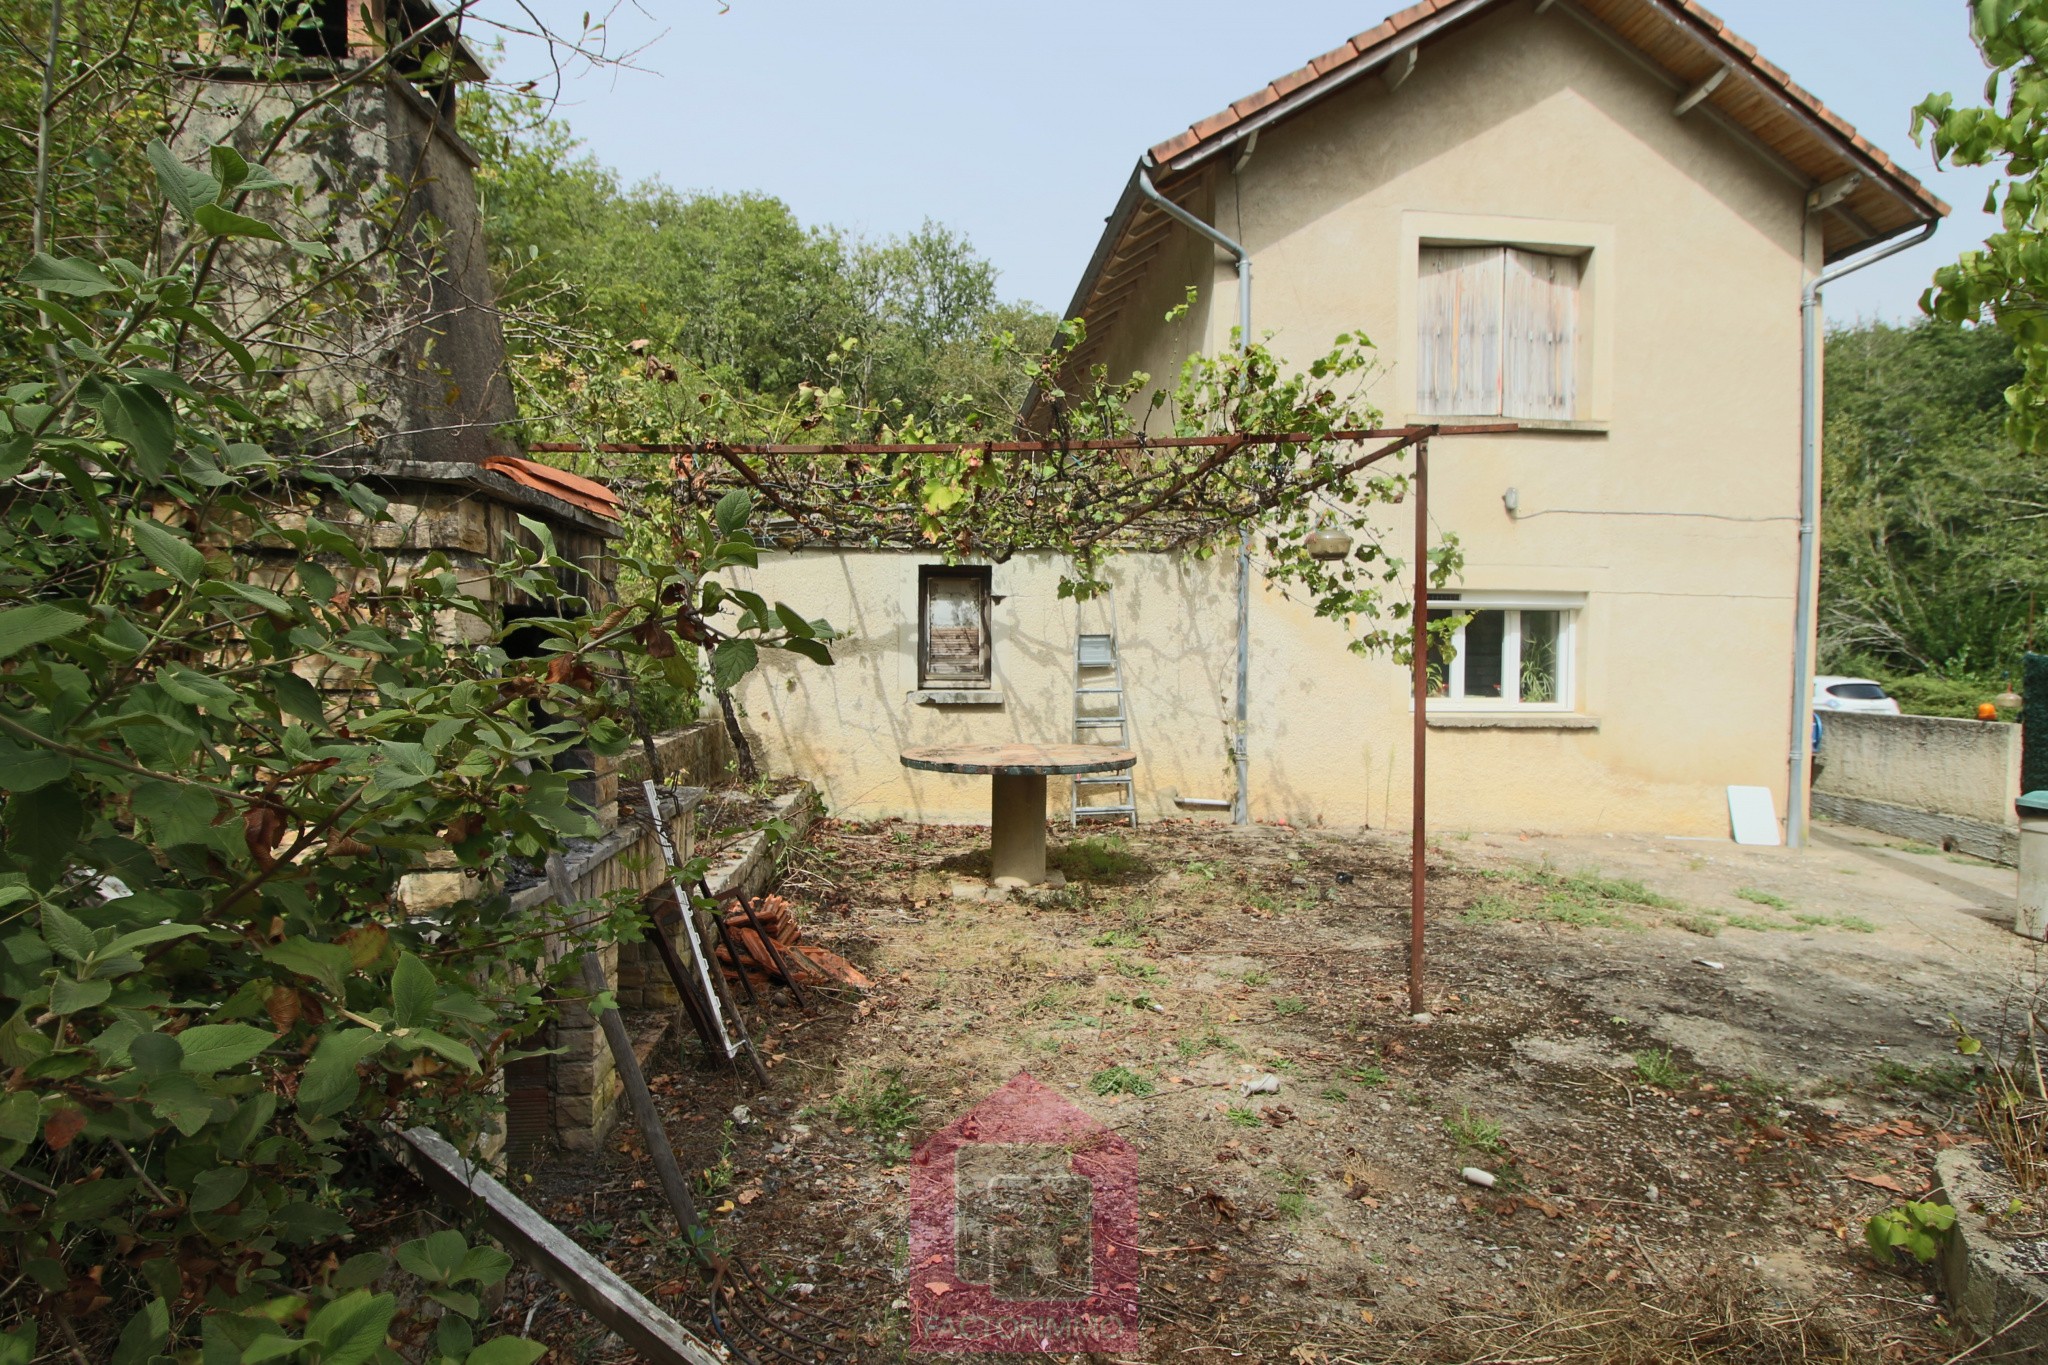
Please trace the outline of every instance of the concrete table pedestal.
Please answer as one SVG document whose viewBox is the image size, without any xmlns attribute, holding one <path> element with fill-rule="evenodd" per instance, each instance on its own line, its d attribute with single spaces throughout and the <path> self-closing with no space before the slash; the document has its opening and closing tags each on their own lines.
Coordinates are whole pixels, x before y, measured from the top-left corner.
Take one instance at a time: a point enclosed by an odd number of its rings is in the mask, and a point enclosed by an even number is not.
<svg viewBox="0 0 2048 1365">
<path fill-rule="evenodd" d="M 997 775 L 992 778 L 992 881 L 1015 878 L 1031 886 L 1046 880 L 1046 855 L 1047 784 L 1045 775 Z"/>
<path fill-rule="evenodd" d="M 950 746 L 907 750 L 900 755 L 903 766 L 916 770 L 992 777 L 991 877 L 994 882 L 1038 885 L 1047 879 L 1047 776 L 1101 773 L 1133 768 L 1137 759 L 1133 751 L 1099 745 L 1071 744 L 1049 745 L 1003 744 Z"/>
</svg>

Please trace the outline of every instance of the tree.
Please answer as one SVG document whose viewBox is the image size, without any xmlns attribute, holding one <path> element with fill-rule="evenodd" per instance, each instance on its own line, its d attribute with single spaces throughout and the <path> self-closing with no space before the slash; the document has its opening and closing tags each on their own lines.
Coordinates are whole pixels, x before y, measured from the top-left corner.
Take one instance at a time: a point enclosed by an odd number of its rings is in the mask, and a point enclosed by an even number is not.
<svg viewBox="0 0 2048 1365">
<path fill-rule="evenodd" d="M 385 200 L 347 200 L 344 220 L 318 224 L 263 161 L 222 143 L 188 157 L 142 132 L 175 103 L 177 55 L 206 50 L 263 76 L 289 69 L 270 144 L 322 119 L 350 83 L 378 79 L 404 46 L 363 62 L 311 67 L 278 36 L 304 8 L 279 1 L 247 29 L 206 25 L 210 8 L 91 3 L 11 13 L 63 67 L 30 82 L 38 152 L 98 143 L 110 185 L 148 187 L 113 205 L 59 158 L 33 194 L 42 250 L 16 241 L 0 289 L 0 900 L 0 1276 L 0 1359 L 389 1361 L 388 1335 L 464 1365 L 529 1365 L 542 1348 L 513 1338 L 476 1343 L 477 1293 L 504 1278 L 510 1259 L 447 1231 L 396 1248 L 409 1304 L 377 1283 L 393 1266 L 381 1246 L 351 1246 L 350 1158 L 368 1124 L 429 1122 L 467 1143 L 493 1119 L 493 1074 L 551 1014 L 546 992 L 581 945 L 617 935 L 636 911 L 607 901 L 514 914 L 488 875 L 514 857 L 539 858 L 596 829 L 552 761 L 578 746 L 615 754 L 628 740 L 617 682 L 703 650 L 728 681 L 770 647 L 829 662 L 820 625 L 720 581 L 754 556 L 744 495 L 674 510 L 662 556 L 632 563 L 638 597 L 579 612 L 563 585 L 590 579 L 535 523 L 464 569 L 430 557 L 400 573 L 372 544 L 392 520 L 377 493 L 304 450 L 295 421 L 301 371 L 319 366 L 320 320 L 371 307 L 380 270 L 433 238 L 364 230 L 407 219 Z M 479 873 L 475 893 L 424 920 L 393 904 L 397 879 L 431 850 Z M 223 262 L 259 261 L 284 283 L 267 307 L 224 307 Z M 562 605 L 518 625 L 546 639 L 541 658 L 513 658 L 492 605 L 499 596 Z M 44 90 L 64 92 L 69 130 L 54 129 Z M 122 27 L 143 13 L 184 27 Z"/>
<path fill-rule="evenodd" d="M 2003 164 L 2003 179 L 1987 194 L 1986 211 L 2000 214 L 2003 229 L 1938 272 L 1921 305 L 1930 315 L 1952 324 L 1971 324 L 1988 315 L 2013 342 L 2023 373 L 2007 390 L 2008 430 L 2020 447 L 2048 452 L 2048 239 L 2042 235 L 2048 195 L 2043 148 L 2048 146 L 2048 0 L 1975 0 L 1969 9 L 1972 36 L 1992 72 L 1984 88 L 1984 106 L 1957 107 L 1952 93 L 1930 95 L 1913 111 L 1912 134 L 1916 142 L 1931 132 L 1935 160 L 1974 166 Z"/>
<path fill-rule="evenodd" d="M 630 364 L 629 343 L 721 390 L 776 402 L 804 388 L 840 389 L 855 407 L 873 409 L 887 420 L 1017 404 L 1024 392 L 1017 368 L 996 358 L 1007 337 L 1030 351 L 1050 344 L 1053 319 L 1035 308 L 998 300 L 996 271 L 960 235 L 929 221 L 907 237 L 876 243 L 853 240 L 834 229 L 804 226 L 783 201 L 760 194 L 683 194 L 657 181 L 626 187 L 532 99 L 498 96 L 467 102 L 463 127 L 485 156 L 480 178 L 503 298 L 537 300 L 553 326 L 515 340 L 517 379 L 530 408 L 542 413 L 588 412 L 577 396 L 600 377 L 562 360 L 570 352 L 599 356 L 600 369 Z"/>
<path fill-rule="evenodd" d="M 1931 319 L 1905 328 L 1878 324 L 1836 331 L 1829 337 L 1820 623 L 1823 655 L 1830 669 L 1996 675 L 2022 648 L 2034 593 L 2048 584 L 2048 499 L 2033 460 L 2007 436 L 2005 391 L 2022 377 L 2008 335 L 1993 327 L 1954 327 Z"/>
</svg>

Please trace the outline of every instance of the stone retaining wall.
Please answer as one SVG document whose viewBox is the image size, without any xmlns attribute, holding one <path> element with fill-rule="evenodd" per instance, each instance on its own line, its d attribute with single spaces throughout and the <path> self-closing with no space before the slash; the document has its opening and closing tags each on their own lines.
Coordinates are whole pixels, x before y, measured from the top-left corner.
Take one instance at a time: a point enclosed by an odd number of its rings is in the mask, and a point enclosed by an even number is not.
<svg viewBox="0 0 2048 1365">
<path fill-rule="evenodd" d="M 580 1001 L 565 1001 L 560 1019 L 548 1032 L 547 1046 L 557 1050 L 553 1056 L 509 1069 L 508 1107 L 523 1130 L 544 1124 L 545 1133 L 522 1132 L 523 1141 L 546 1135 L 567 1150 L 593 1150 L 617 1122 L 623 1083 L 601 1027 Z M 643 940 L 606 944 L 599 956 L 643 1061 L 678 1023 L 681 1002 L 655 946 Z M 651 828 L 630 820 L 596 843 L 565 860 L 573 892 L 579 900 L 628 889 L 641 892 L 650 909 L 670 896 L 658 840 Z M 705 880 L 714 898 L 761 894 L 775 875 L 775 851 L 765 833 L 756 832 L 715 858 Z M 792 841 L 803 838 L 819 808 L 815 792 L 807 785 L 776 800 L 771 815 L 789 825 Z M 687 861 L 695 854 L 694 811 L 703 789 L 685 787 L 679 808 L 670 811 L 670 831 L 680 860 Z M 513 901 L 520 907 L 543 904 L 549 897 L 545 885 L 522 891 Z M 682 962 L 691 960 L 681 926 L 673 922 L 667 931 Z M 684 746 L 705 743 L 685 731 L 675 733 Z M 715 743 L 704 751 L 716 755 Z"/>
<path fill-rule="evenodd" d="M 1813 810 L 1821 816 L 1971 854 L 2008 865 L 2017 865 L 2017 822 L 2013 804 L 2018 794 L 2022 730 L 2018 725 L 1934 717 L 1873 715 L 1822 711 L 1823 741 L 1814 767 Z"/>
<path fill-rule="evenodd" d="M 569 999 L 545 1040 L 555 1054 L 509 1068 L 507 1100 L 520 1145 L 546 1135 L 569 1150 L 592 1150 L 611 1127 L 623 1085 L 601 1027 L 580 999 Z M 564 857 L 565 871 L 577 901 L 627 890 L 645 895 L 665 885 L 666 865 L 654 829 L 641 818 L 623 823 L 599 840 Z M 664 979 L 651 999 L 640 960 L 643 945 L 615 943 L 603 945 L 598 955 L 622 1013 L 672 1008 L 677 1001 Z M 693 856 L 694 810 L 702 789 L 684 789 L 668 812 L 670 836 L 682 860 Z M 548 886 L 541 883 L 512 897 L 516 910 L 538 907 L 552 899 Z M 539 1122 L 550 1131 L 530 1131 Z"/>
<path fill-rule="evenodd" d="M 678 784 L 710 788 L 724 781 L 734 766 L 734 754 L 729 736 L 721 719 L 714 717 L 656 736 L 655 743 L 664 782 Z M 643 779 L 645 766 L 641 750 L 636 745 L 619 758 L 617 766 L 620 781 L 635 786 Z"/>
</svg>

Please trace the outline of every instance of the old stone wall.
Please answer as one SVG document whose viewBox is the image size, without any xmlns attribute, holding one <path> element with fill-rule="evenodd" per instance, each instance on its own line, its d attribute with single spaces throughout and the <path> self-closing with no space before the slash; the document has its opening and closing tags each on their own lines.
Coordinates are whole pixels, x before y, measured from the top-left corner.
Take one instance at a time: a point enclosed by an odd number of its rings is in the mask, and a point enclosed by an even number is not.
<svg viewBox="0 0 2048 1365">
<path fill-rule="evenodd" d="M 569 1150 L 592 1150 L 615 1121 L 623 1084 L 601 1028 L 580 999 L 564 1000 L 561 1017 L 548 1032 L 547 1045 L 559 1050 L 541 1066 L 523 1066 L 509 1079 L 507 1100 L 516 1128 L 544 1115 L 549 1133 L 517 1132 L 514 1140 L 528 1141 L 545 1134 Z M 660 893 L 666 882 L 666 867 L 657 836 L 643 817 L 621 823 L 603 838 L 564 859 L 573 895 L 578 901 L 629 891 L 644 898 Z M 623 1013 L 673 1009 L 679 1003 L 655 954 L 643 944 L 610 943 L 598 955 Z M 698 793 L 692 792 L 665 812 L 678 857 L 687 860 L 694 851 L 694 809 Z M 551 898 L 546 884 L 527 889 L 512 898 L 516 911 L 542 905 Z"/>
<path fill-rule="evenodd" d="M 706 788 L 722 785 L 735 762 L 732 745 L 722 720 L 714 717 L 655 737 L 662 782 Z M 618 764 L 619 781 L 636 787 L 644 778 L 644 760 L 637 746 L 620 757 Z"/>
<path fill-rule="evenodd" d="M 2017 821 L 2013 804 L 2018 794 L 2022 729 L 2015 725 L 1948 718 L 1823 712 L 1823 740 L 1815 765 L 1813 800 L 1817 815 L 1947 847 L 2010 864 L 2017 862 Z"/>
<path fill-rule="evenodd" d="M 343 293 L 311 295 L 324 306 L 315 332 L 299 350 L 305 358 L 292 374 L 316 419 L 311 438 L 321 450 L 365 449 L 379 459 L 474 460 L 517 451 L 501 430 L 518 416 L 504 370 L 505 350 L 474 179 L 478 158 L 453 128 L 451 115 L 393 74 L 352 85 L 298 123 L 284 148 L 268 153 L 271 128 L 321 88 L 316 81 L 255 83 L 232 71 L 213 71 L 188 81 L 191 108 L 173 147 L 182 160 L 204 166 L 210 145 L 225 144 L 262 163 L 292 187 L 292 193 L 250 194 L 238 210 L 272 224 L 287 240 L 324 242 L 362 264 L 347 276 Z M 268 316 L 280 295 L 308 290 L 317 266 L 290 247 L 242 237 L 218 252 L 212 274 L 231 332 Z M 364 60 L 352 58 L 325 64 L 323 76 L 344 73 Z M 401 249 L 385 250 L 389 234 Z"/>
</svg>

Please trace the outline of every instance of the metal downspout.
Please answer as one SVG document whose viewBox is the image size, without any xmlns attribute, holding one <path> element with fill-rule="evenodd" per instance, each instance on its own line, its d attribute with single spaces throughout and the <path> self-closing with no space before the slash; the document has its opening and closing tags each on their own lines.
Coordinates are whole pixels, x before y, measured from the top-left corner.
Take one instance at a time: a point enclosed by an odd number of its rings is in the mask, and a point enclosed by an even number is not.
<svg viewBox="0 0 2048 1365">
<path fill-rule="evenodd" d="M 1798 567 L 1786 843 L 1791 848 L 1803 847 L 1807 839 L 1807 787 L 1811 748 L 1812 645 L 1816 622 L 1817 568 L 1815 554 L 1819 515 L 1821 422 L 1820 399 L 1820 371 L 1823 354 L 1821 291 L 1834 281 L 1925 242 L 1936 231 L 1939 221 L 1930 221 L 1915 235 L 1893 243 L 1871 255 L 1820 273 L 1805 287 L 1802 303 L 1802 412 Z"/>
<path fill-rule="evenodd" d="M 1247 527 L 1241 533 L 1238 561 L 1237 610 L 1236 711 L 1232 747 L 1236 776 L 1236 793 L 1232 809 L 1233 825 L 1249 824 L 1249 767 L 1247 743 L 1249 696 L 1251 529 Z M 1171 217 L 1233 255 L 1239 287 L 1238 351 L 1249 349 L 1251 330 L 1252 268 L 1248 251 L 1242 246 L 1161 193 L 1150 178 L 1148 166 L 1141 162 L 1136 177 L 1138 190 Z"/>
</svg>

